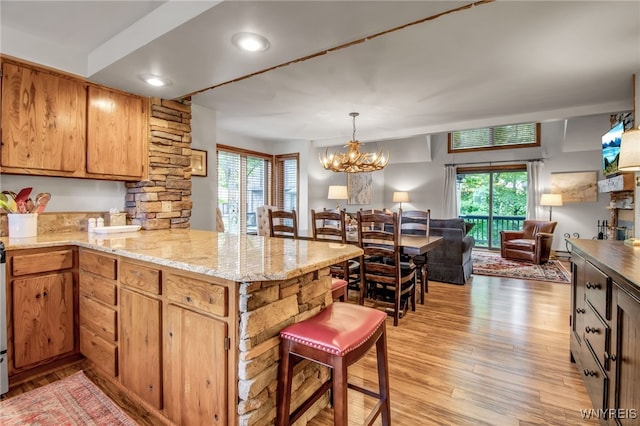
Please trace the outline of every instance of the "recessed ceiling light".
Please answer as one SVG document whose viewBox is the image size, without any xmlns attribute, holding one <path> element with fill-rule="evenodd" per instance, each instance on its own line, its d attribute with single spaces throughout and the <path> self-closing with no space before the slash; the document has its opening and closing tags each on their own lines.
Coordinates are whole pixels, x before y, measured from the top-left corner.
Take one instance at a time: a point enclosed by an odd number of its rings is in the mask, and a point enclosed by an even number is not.
<svg viewBox="0 0 640 426">
<path fill-rule="evenodd" d="M 171 84 L 171 81 L 168 79 L 157 75 L 149 74 L 145 74 L 140 76 L 140 78 L 148 84 L 152 86 L 159 87 L 167 86 Z"/>
<path fill-rule="evenodd" d="M 240 32 L 242 33 L 237 33 L 232 36 L 232 43 L 237 47 L 242 50 L 253 52 L 268 50 L 269 46 L 269 41 L 264 37 L 258 34 L 247 32 Z"/>
</svg>

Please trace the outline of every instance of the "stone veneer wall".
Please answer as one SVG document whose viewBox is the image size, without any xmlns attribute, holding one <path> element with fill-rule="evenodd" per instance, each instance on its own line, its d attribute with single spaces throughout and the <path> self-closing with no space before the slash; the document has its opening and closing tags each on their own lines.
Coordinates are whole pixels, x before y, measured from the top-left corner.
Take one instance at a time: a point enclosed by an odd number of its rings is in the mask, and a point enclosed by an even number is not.
<svg viewBox="0 0 640 426">
<path fill-rule="evenodd" d="M 240 426 L 267 425 L 273 424 L 276 416 L 276 397 L 280 342 L 279 335 L 280 330 L 291 324 L 308 318 L 316 314 L 332 302 L 330 270 L 326 268 L 285 281 L 273 281 L 242 283 L 239 290 L 239 309 L 241 313 L 239 326 L 238 411 Z M 292 411 L 314 392 L 329 376 L 329 369 L 308 361 L 300 363 L 294 371 L 295 375 L 292 388 Z M 329 403 L 328 394 L 322 398 L 297 421 L 296 425 L 305 424 Z"/>
<path fill-rule="evenodd" d="M 178 228 L 189 228 L 192 204 L 191 195 L 191 99 L 177 101 L 151 98 L 149 148 L 149 180 L 126 183 L 127 192 L 125 200 L 125 209 L 132 224 L 139 224 L 142 228 L 148 230 Z"/>
</svg>

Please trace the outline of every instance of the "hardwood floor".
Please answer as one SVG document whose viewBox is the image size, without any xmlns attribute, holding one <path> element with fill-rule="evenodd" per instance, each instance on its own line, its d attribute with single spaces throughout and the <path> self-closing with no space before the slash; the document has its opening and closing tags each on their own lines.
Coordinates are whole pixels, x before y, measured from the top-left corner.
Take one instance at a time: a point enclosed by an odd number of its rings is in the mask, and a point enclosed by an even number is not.
<svg viewBox="0 0 640 426">
<path fill-rule="evenodd" d="M 426 302 L 402 319 L 398 327 L 393 327 L 390 319 L 387 324 L 391 395 L 392 423 L 398 425 L 573 425 L 598 424 L 581 418 L 580 410 L 592 407 L 578 371 L 570 361 L 569 336 L 570 286 L 565 284 L 474 276 L 466 286 L 430 282 Z M 350 369 L 350 381 L 376 388 L 375 359 L 373 351 Z M 350 390 L 350 423 L 357 424 L 374 404 L 369 400 L 362 409 L 364 397 Z M 326 409 L 312 421 L 312 425 L 332 425 L 331 409 Z"/>
<path fill-rule="evenodd" d="M 398 327 L 393 327 L 391 318 L 387 322 L 391 396 L 392 422 L 396 426 L 435 425 L 573 425 L 598 424 L 581 418 L 580 410 L 592 407 L 579 374 L 569 357 L 569 335 L 570 285 L 479 276 L 474 276 L 466 286 L 430 282 L 426 302 L 402 319 Z M 13 389 L 8 396 L 12 396 L 58 379 L 81 369 L 141 425 L 160 424 L 147 411 L 131 403 L 127 397 L 107 382 L 100 380 L 86 363 L 81 362 L 44 376 Z M 375 350 L 349 369 L 350 382 L 376 388 Z M 350 424 L 358 424 L 374 403 L 371 399 L 350 390 Z M 308 424 L 317 426 L 333 424 L 331 409 L 326 408 Z"/>
</svg>

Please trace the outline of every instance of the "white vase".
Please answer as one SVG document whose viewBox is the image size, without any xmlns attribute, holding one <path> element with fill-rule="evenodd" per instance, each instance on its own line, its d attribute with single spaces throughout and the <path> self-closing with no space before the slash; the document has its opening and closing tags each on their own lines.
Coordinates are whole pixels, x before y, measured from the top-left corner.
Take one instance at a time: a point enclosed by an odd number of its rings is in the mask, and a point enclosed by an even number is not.
<svg viewBox="0 0 640 426">
<path fill-rule="evenodd" d="M 37 236 L 37 221 L 38 213 L 26 213 L 24 214 L 8 214 L 8 230 L 9 238 L 28 238 Z"/>
</svg>

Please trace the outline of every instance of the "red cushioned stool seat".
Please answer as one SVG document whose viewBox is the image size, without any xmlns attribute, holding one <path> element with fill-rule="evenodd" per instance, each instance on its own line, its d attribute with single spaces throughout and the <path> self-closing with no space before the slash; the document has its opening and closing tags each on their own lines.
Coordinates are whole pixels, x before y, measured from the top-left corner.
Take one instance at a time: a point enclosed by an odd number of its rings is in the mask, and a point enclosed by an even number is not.
<svg viewBox="0 0 640 426">
<path fill-rule="evenodd" d="M 331 388 L 334 408 L 334 425 L 348 425 L 348 407 L 347 388 L 351 388 L 375 398 L 379 400 L 364 424 L 372 424 L 381 413 L 383 425 L 390 425 L 390 413 L 388 371 L 385 325 L 386 313 L 364 306 L 345 303 L 334 303 L 313 317 L 287 327 L 280 332 L 281 342 L 281 358 L 279 368 L 277 402 L 277 425 L 289 425 L 295 421 L 318 399 Z M 291 389 L 294 366 L 304 358 L 331 367 L 333 376 L 306 401 L 290 415 Z M 362 358 L 375 344 L 376 348 L 379 391 L 375 392 L 358 386 L 347 384 L 347 367 Z"/>
<path fill-rule="evenodd" d="M 348 282 L 345 280 L 333 277 L 332 279 L 332 283 L 331 287 L 332 297 L 334 301 L 338 300 L 342 302 L 348 302 L 348 297 L 347 288 Z"/>
</svg>

